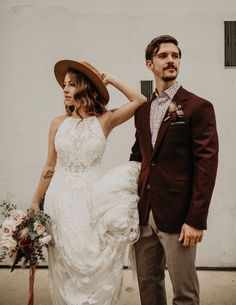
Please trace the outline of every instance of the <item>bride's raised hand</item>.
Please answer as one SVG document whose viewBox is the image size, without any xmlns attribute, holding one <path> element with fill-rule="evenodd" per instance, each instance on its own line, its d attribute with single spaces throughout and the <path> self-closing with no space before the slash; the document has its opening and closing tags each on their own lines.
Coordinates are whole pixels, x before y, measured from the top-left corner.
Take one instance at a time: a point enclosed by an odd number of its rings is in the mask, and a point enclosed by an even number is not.
<svg viewBox="0 0 236 305">
<path fill-rule="evenodd" d="M 105 86 L 106 86 L 111 83 L 112 78 L 113 78 L 111 74 L 102 73 L 101 76 L 102 76 L 102 80 Z"/>
<path fill-rule="evenodd" d="M 39 204 L 36 202 L 32 202 L 30 206 L 29 205 L 29 210 L 33 210 L 35 212 L 39 210 Z"/>
</svg>

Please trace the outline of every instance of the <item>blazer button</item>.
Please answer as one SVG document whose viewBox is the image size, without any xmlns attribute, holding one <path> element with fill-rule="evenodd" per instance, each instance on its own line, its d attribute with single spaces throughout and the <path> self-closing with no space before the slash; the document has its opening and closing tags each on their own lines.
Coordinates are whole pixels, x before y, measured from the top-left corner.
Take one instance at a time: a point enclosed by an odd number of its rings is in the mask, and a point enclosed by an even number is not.
<svg viewBox="0 0 236 305">
<path fill-rule="evenodd" d="M 146 188 L 149 189 L 151 188 L 150 184 L 147 184 Z"/>
</svg>

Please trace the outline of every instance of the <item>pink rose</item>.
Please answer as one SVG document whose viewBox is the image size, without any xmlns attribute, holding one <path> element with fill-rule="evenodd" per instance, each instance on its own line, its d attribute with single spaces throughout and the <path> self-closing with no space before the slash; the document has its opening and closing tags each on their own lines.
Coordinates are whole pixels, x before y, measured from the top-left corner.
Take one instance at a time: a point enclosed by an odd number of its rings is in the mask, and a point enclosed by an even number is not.
<svg viewBox="0 0 236 305">
<path fill-rule="evenodd" d="M 46 228 L 45 227 L 41 222 L 37 221 L 34 223 L 34 230 L 38 233 L 36 234 L 41 235 L 45 232 Z"/>
<path fill-rule="evenodd" d="M 13 210 L 10 215 L 10 219 L 14 224 L 15 222 L 16 226 L 22 223 L 23 218 L 26 216 L 26 213 L 19 209 L 17 210 Z"/>
<path fill-rule="evenodd" d="M 1 233 L 3 237 L 7 237 L 12 236 L 13 233 L 15 229 L 15 225 L 11 220 L 7 219 L 3 222 L 1 229 Z"/>
<path fill-rule="evenodd" d="M 11 251 L 15 250 L 15 248 L 17 244 L 17 242 L 11 237 L 7 238 L 5 238 L 1 241 L 0 246 L 1 247 L 3 251 L 7 252 L 11 252 Z"/>
</svg>

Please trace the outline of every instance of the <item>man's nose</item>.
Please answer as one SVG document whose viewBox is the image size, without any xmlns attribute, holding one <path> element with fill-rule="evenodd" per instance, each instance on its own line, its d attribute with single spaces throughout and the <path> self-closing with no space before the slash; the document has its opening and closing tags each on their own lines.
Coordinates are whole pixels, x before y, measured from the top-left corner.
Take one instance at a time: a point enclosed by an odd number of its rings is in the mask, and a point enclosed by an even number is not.
<svg viewBox="0 0 236 305">
<path fill-rule="evenodd" d="M 174 59 L 172 55 L 170 55 L 172 54 L 168 55 L 167 60 L 168 63 L 173 63 L 174 61 Z"/>
</svg>

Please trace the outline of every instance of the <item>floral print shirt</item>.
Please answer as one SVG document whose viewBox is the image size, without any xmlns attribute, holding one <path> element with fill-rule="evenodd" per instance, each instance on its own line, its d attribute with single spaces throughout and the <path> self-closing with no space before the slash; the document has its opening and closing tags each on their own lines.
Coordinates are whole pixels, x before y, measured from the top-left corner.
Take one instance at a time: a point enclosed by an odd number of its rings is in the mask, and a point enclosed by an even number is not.
<svg viewBox="0 0 236 305">
<path fill-rule="evenodd" d="M 158 95 L 156 91 L 155 93 L 155 97 L 151 104 L 150 117 L 150 126 L 151 134 L 152 146 L 154 147 L 162 121 L 167 110 L 171 103 L 174 96 L 180 87 L 181 85 L 177 82 L 172 86 L 170 87 L 166 90 L 160 95 Z"/>
</svg>

